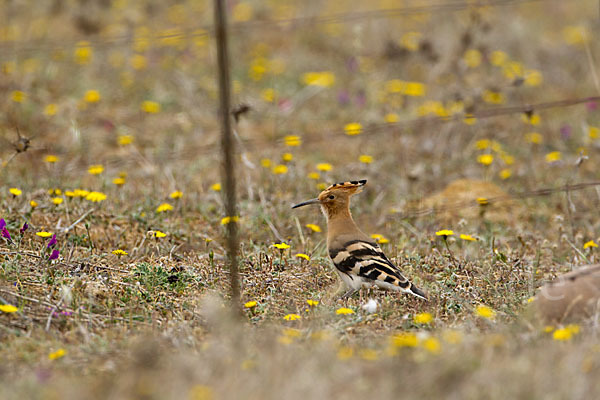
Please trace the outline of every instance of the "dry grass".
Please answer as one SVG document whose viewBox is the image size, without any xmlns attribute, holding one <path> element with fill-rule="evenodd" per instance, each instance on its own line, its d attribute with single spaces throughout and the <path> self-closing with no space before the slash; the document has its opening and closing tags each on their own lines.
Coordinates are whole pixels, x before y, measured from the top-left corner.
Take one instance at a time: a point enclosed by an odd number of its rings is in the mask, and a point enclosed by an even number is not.
<svg viewBox="0 0 600 400">
<path fill-rule="evenodd" d="M 595 41 L 578 41 L 581 28 L 595 36 L 596 1 L 573 4 L 549 0 L 515 5 L 355 19 L 346 18 L 299 28 L 300 22 L 274 25 L 264 21 L 423 5 L 419 2 L 364 4 L 312 1 L 308 3 L 250 2 L 233 5 L 232 69 L 235 101 L 252 107 L 235 126 L 241 155 L 238 169 L 243 321 L 232 321 L 227 311 L 228 275 L 225 264 L 222 193 L 213 186 L 219 182 L 218 134 L 214 46 L 211 35 L 197 29 L 212 20 L 211 2 L 90 1 L 61 6 L 62 2 L 11 3 L 2 9 L 2 73 L 0 77 L 0 214 L 18 245 L 0 240 L 0 302 L 18 306 L 19 312 L 0 314 L 0 398 L 325 398 L 329 397 L 566 398 L 595 398 L 598 394 L 597 323 L 585 321 L 563 341 L 552 339 L 559 326 L 544 331 L 524 310 L 537 287 L 558 274 L 597 260 L 597 249 L 582 246 L 598 238 L 600 197 L 595 187 L 533 196 L 536 189 L 596 181 L 600 146 L 593 127 L 600 126 L 598 103 L 534 111 L 542 120 L 534 125 L 528 114 L 516 113 L 464 122 L 463 115 L 485 109 L 598 95 L 593 78 L 599 53 Z M 432 298 L 428 302 L 377 290 L 343 302 L 337 299 L 338 282 L 327 255 L 323 232 L 314 232 L 305 224 L 325 225 L 317 209 L 290 210 L 290 204 L 314 197 L 323 183 L 368 178 L 367 190 L 355 198 L 352 211 L 364 231 L 385 236 L 384 251 Z M 331 87 L 306 86 L 303 73 L 330 70 L 336 81 Z M 395 93 L 393 78 L 426 85 L 424 96 Z M 48 261 L 47 240 L 34 235 L 41 230 L 57 233 L 60 258 Z M 66 195 L 77 188 L 105 193 L 108 199 L 97 203 Z M 31 149 L 15 155 L 16 128 L 31 141 Z M 344 135 L 345 124 L 360 122 L 364 132 L 355 136 Z M 369 299 L 378 301 L 378 312 L 369 315 L 361 306 Z M 499 50 L 504 51 L 514 64 L 494 65 Z M 446 243 L 434 233 L 441 229 L 455 230 Z M 490 320 L 476 311 L 483 304 L 496 313 Z M 287 135 L 300 135 L 300 146 L 286 146 Z M 414 322 L 418 313 L 431 313 L 432 323 Z M 482 153 L 495 157 L 488 167 L 477 161 Z M 88 174 L 88 166 L 103 164 L 101 175 Z M 292 247 L 281 252 L 271 245 L 284 240 Z M 546 156 L 560 150 L 561 161 L 549 163 Z M 476 205 L 477 196 L 495 200 L 485 207 Z M 92 56 L 85 64 L 86 46 L 79 41 L 89 40 Z M 162 203 L 172 204 L 172 211 L 155 212 Z M 22 237 L 18 230 L 26 220 L 31 228 Z M 336 315 L 340 307 L 351 308 L 355 314 Z M 65 349 L 64 357 L 48 359 L 57 349 Z M 276 165 L 286 165 L 286 174 L 273 173 Z M 470 234 L 479 241 L 464 241 L 458 234 Z M 455 182 L 477 182 L 478 189 L 460 185 Z M 289 313 L 302 316 L 294 322 L 283 319 Z M 47 154 L 60 157 L 57 163 L 45 162 Z M 533 131 L 541 134 L 541 144 L 531 140 Z M 420 32 L 413 48 L 409 32 Z M 372 163 L 359 162 L 360 155 L 372 156 Z M 8 188 L 19 188 L 23 194 L 13 197 Z M 575 166 L 583 150 L 589 159 Z M 176 189 L 184 193 L 179 199 L 169 197 Z M 112 254 L 118 248 L 129 253 L 125 257 Z M 544 79 L 536 86 L 534 70 Z M 112 181 L 126 175 L 123 186 Z M 294 256 L 305 252 L 311 261 Z"/>
</svg>

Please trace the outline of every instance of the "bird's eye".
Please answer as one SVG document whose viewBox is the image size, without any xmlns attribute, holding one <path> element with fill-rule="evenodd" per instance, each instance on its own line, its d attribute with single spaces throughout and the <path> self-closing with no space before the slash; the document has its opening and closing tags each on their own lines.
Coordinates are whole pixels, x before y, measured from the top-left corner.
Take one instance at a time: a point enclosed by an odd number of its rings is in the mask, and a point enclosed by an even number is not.
<svg viewBox="0 0 600 400">
<path fill-rule="evenodd" d="M 329 195 L 328 198 L 332 200 L 336 197 L 333 195 Z"/>
</svg>

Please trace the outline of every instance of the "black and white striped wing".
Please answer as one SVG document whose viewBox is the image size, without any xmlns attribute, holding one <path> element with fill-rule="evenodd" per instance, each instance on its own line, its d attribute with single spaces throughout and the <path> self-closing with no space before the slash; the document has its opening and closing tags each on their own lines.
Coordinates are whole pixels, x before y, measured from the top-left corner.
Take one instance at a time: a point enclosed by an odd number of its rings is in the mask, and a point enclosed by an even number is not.
<svg viewBox="0 0 600 400">
<path fill-rule="evenodd" d="M 425 293 L 411 283 L 387 257 L 377 244 L 361 240 L 353 240 L 343 244 L 341 247 L 329 250 L 330 256 L 336 268 L 341 272 L 350 276 L 355 275 L 367 281 L 385 283 L 397 287 L 401 290 L 426 299 Z"/>
</svg>

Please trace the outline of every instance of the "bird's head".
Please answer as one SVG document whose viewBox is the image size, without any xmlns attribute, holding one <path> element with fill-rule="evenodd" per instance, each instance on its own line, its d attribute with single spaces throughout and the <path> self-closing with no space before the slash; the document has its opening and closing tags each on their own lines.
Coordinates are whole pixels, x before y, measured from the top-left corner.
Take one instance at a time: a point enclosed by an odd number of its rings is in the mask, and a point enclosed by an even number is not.
<svg viewBox="0 0 600 400">
<path fill-rule="evenodd" d="M 317 198 L 313 199 L 295 205 L 291 208 L 296 208 L 308 205 L 315 204 L 321 205 L 323 210 L 329 218 L 333 217 L 341 212 L 345 212 L 349 210 L 350 197 L 355 194 L 360 193 L 367 182 L 364 178 L 363 180 L 342 182 L 333 184 L 319 194 Z"/>
</svg>

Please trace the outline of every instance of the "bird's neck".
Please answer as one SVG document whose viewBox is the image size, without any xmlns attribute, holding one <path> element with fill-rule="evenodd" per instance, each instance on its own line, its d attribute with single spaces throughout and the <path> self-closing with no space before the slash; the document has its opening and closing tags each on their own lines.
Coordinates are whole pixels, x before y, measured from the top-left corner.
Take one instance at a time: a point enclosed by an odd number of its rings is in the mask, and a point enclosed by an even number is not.
<svg viewBox="0 0 600 400">
<path fill-rule="evenodd" d="M 350 210 L 346 208 L 347 209 L 340 210 L 336 213 L 332 215 L 327 215 L 328 236 L 337 235 L 345 233 L 361 232 L 351 216 Z"/>
</svg>

